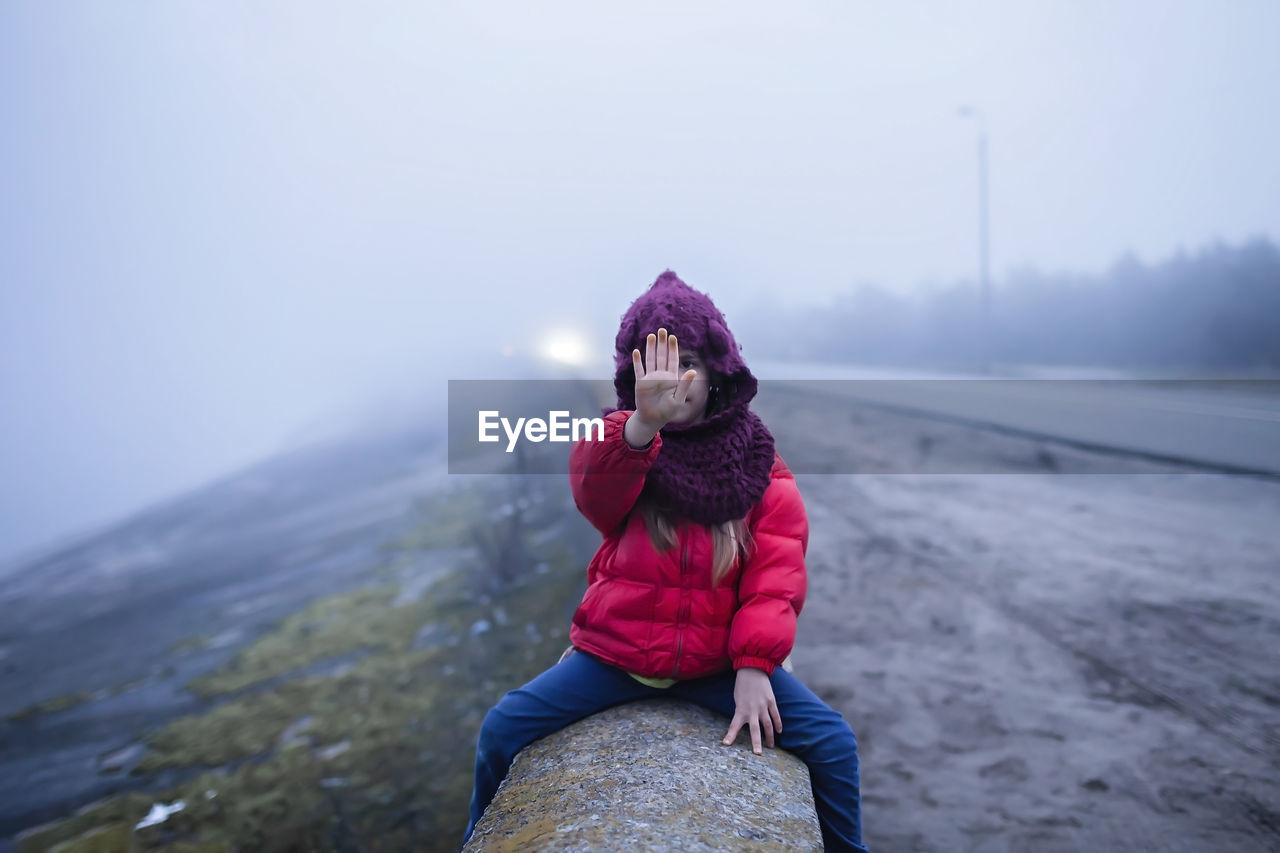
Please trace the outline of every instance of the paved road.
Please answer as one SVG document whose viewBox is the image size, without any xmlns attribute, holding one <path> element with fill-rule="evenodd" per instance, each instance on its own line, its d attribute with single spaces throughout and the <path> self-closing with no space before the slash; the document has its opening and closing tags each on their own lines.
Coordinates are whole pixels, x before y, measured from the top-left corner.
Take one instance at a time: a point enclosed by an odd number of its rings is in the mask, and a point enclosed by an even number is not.
<svg viewBox="0 0 1280 853">
<path fill-rule="evenodd" d="M 989 378 L 886 370 L 875 371 L 828 365 L 792 365 L 765 363 L 756 371 L 765 380 L 796 379 L 812 390 L 889 408 L 929 414 L 1157 458 L 1190 461 L 1226 471 L 1280 474 L 1280 380 L 1061 379 Z"/>
</svg>

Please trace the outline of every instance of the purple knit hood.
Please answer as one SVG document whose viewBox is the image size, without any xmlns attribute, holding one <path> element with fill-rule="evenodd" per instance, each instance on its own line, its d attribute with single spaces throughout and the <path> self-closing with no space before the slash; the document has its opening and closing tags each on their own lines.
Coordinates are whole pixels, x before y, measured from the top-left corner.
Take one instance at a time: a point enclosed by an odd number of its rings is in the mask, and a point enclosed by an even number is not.
<svg viewBox="0 0 1280 853">
<path fill-rule="evenodd" d="M 760 419 L 748 406 L 757 393 L 758 381 L 747 367 L 724 317 L 707 295 L 689 286 L 668 269 L 625 312 L 615 342 L 615 387 L 619 404 L 603 411 L 635 410 L 635 377 L 631 353 L 634 348 L 645 353 L 645 338 L 662 327 L 677 337 L 680 347 L 697 349 L 712 372 L 712 384 L 717 390 L 706 420 L 689 426 L 671 424 L 661 428 L 662 447 L 646 478 L 644 494 L 667 512 L 709 525 L 743 517 L 762 496 L 769 483 L 774 456 L 774 439 Z"/>
<path fill-rule="evenodd" d="M 757 382 L 740 355 L 740 349 L 728 327 L 724 317 L 708 296 L 687 285 L 672 270 L 667 270 L 630 307 L 623 317 L 615 342 L 615 386 L 620 408 L 634 409 L 635 378 L 631 352 L 637 348 L 644 354 L 646 336 L 662 327 L 676 336 L 680 347 L 698 349 L 706 365 L 714 372 L 720 391 L 732 405 L 746 406 L 757 392 Z"/>
</svg>

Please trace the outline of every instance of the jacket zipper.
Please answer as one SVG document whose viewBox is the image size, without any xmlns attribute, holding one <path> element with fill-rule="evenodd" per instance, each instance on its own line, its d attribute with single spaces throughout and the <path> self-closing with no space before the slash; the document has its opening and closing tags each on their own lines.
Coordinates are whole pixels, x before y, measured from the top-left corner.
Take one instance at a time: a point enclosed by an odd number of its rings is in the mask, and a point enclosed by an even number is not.
<svg viewBox="0 0 1280 853">
<path fill-rule="evenodd" d="M 682 624 L 683 620 L 684 601 L 687 567 L 687 542 L 682 542 L 681 569 L 681 588 L 682 592 L 677 613 L 678 624 L 677 631 L 677 642 L 673 678 L 679 678 L 679 669 L 680 657 L 682 650 L 684 629 Z"/>
</svg>

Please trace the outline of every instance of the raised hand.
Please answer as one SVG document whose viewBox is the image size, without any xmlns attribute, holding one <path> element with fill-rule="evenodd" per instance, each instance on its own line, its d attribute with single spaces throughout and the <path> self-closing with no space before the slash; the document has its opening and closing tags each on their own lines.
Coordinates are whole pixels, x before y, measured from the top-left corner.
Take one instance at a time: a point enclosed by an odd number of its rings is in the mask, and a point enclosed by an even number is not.
<svg viewBox="0 0 1280 853">
<path fill-rule="evenodd" d="M 679 373 L 680 360 L 677 339 L 661 327 L 656 335 L 652 333 L 647 336 L 645 357 L 642 362 L 640 349 L 633 349 L 632 358 L 635 377 L 636 414 L 644 425 L 656 432 L 674 418 L 685 403 L 691 386 L 697 374 L 693 369 Z"/>
</svg>

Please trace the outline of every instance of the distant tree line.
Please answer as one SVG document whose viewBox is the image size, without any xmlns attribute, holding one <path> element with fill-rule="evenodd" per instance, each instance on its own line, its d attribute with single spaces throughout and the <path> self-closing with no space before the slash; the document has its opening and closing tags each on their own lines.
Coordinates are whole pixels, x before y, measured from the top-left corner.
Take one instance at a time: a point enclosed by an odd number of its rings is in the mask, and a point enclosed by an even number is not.
<svg viewBox="0 0 1280 853">
<path fill-rule="evenodd" d="M 1044 273 L 1031 268 L 1016 269 L 992 287 L 989 335 L 981 332 L 979 289 L 974 281 L 964 281 L 922 297 L 906 298 L 871 284 L 860 284 L 825 305 L 758 305 L 741 320 L 755 356 L 894 365 L 977 364 L 984 356 L 996 363 L 1097 366 L 1137 369 L 1280 372 L 1280 252 L 1267 238 L 1257 238 L 1235 248 L 1219 243 L 1148 266 L 1127 254 L 1103 274 Z"/>
</svg>

